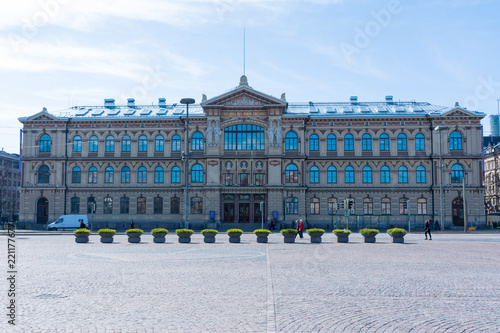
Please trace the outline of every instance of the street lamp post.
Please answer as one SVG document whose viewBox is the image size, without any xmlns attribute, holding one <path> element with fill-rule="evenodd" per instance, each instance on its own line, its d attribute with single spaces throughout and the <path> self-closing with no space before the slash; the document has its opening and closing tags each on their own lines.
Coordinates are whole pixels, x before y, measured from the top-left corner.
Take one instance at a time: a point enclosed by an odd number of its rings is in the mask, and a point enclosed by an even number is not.
<svg viewBox="0 0 500 333">
<path fill-rule="evenodd" d="M 189 221 L 188 223 L 190 206 L 189 199 L 189 176 L 188 178 L 189 170 L 189 157 L 190 157 L 188 141 L 189 136 L 188 132 L 189 126 L 189 105 L 195 103 L 195 100 L 191 98 L 184 98 L 179 102 L 186 105 L 186 110 L 185 133 L 185 150 L 182 155 L 184 161 L 185 167 L 185 188 L 186 200 L 185 205 L 186 207 L 184 228 L 189 228 Z"/>
<path fill-rule="evenodd" d="M 442 131 L 447 129 L 447 126 L 442 125 L 434 127 L 436 128 L 434 129 L 439 132 L 439 136 L 440 154 L 440 183 L 441 203 L 441 230 L 444 231 L 444 210 L 443 203 L 444 199 L 443 186 L 443 173 L 442 152 L 442 137 L 441 133 Z"/>
</svg>

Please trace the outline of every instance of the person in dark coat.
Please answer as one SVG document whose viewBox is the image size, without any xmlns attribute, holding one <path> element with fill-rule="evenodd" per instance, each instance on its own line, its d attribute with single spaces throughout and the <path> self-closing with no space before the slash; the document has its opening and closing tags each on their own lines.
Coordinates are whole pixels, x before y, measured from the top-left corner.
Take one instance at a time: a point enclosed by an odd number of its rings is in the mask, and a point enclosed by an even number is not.
<svg viewBox="0 0 500 333">
<path fill-rule="evenodd" d="M 80 228 L 86 228 L 86 226 L 84 222 L 83 223 L 83 219 L 79 219 L 80 224 Z"/>
<path fill-rule="evenodd" d="M 432 240 L 431 231 L 432 222 L 428 220 L 426 220 L 424 228 L 425 232 L 425 240 L 427 240 L 427 233 L 429 236 L 429 240 Z"/>
<path fill-rule="evenodd" d="M 134 222 L 135 221 L 131 220 L 131 229 L 134 229 Z"/>
</svg>

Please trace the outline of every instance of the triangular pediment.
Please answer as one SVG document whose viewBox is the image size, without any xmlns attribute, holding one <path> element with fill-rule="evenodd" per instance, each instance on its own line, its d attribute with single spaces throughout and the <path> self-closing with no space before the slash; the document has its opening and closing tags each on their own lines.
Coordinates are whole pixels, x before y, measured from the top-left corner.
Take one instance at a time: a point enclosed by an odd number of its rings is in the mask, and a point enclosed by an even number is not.
<svg viewBox="0 0 500 333">
<path fill-rule="evenodd" d="M 41 111 L 34 115 L 27 118 L 26 120 L 29 121 L 49 121 L 58 120 L 58 118 L 52 115 L 46 111 Z"/>
<path fill-rule="evenodd" d="M 254 106 L 279 105 L 286 106 L 287 102 L 282 100 L 266 94 L 259 92 L 247 86 L 241 86 L 228 92 L 201 103 L 202 107 L 213 106 Z"/>
<path fill-rule="evenodd" d="M 443 116 L 452 117 L 464 117 L 477 116 L 473 113 L 472 113 L 466 109 L 459 107 L 455 107 L 455 108 L 443 114 Z"/>
</svg>

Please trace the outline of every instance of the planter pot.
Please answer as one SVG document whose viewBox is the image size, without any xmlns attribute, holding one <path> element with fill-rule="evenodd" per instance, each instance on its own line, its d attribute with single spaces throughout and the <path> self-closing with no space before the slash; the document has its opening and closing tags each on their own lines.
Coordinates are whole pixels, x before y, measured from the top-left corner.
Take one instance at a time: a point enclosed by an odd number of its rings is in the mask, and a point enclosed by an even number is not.
<svg viewBox="0 0 500 333">
<path fill-rule="evenodd" d="M 349 234 L 335 234 L 337 237 L 337 242 L 340 243 L 348 243 L 349 239 Z"/>
<path fill-rule="evenodd" d="M 295 241 L 296 235 L 294 234 L 283 234 L 284 238 L 284 243 L 294 243 Z"/>
<path fill-rule="evenodd" d="M 268 243 L 268 234 L 266 233 L 256 233 L 257 239 L 257 243 Z"/>
<path fill-rule="evenodd" d="M 127 234 L 128 238 L 128 242 L 131 243 L 140 243 L 141 238 L 141 234 L 139 233 L 129 233 Z"/>
<path fill-rule="evenodd" d="M 204 242 L 207 243 L 215 243 L 215 236 L 218 234 L 214 233 L 205 233 L 203 234 L 204 238 Z"/>
<path fill-rule="evenodd" d="M 311 238 L 310 242 L 313 243 L 321 243 L 322 239 L 321 238 L 323 234 L 324 233 L 317 232 L 319 233 L 311 232 L 313 233 L 309 233 L 310 238 Z"/>
<path fill-rule="evenodd" d="M 404 243 L 404 236 L 402 237 L 392 236 L 393 240 L 392 239 L 392 243 Z"/>
<path fill-rule="evenodd" d="M 178 234 L 178 242 L 181 243 L 190 243 L 191 238 L 191 234 Z"/>
<path fill-rule="evenodd" d="M 376 241 L 375 236 L 377 235 L 375 234 L 363 234 L 364 238 L 364 243 L 375 243 Z"/>
<path fill-rule="evenodd" d="M 155 233 L 157 234 L 153 234 L 154 240 L 153 238 L 154 243 L 165 243 L 165 239 L 166 233 Z"/>
<path fill-rule="evenodd" d="M 102 234 L 100 235 L 101 237 L 101 243 L 113 243 L 113 236 L 115 235 L 109 234 Z"/>
<path fill-rule="evenodd" d="M 229 242 L 232 243 L 240 243 L 240 238 L 241 234 L 229 234 Z"/>
<path fill-rule="evenodd" d="M 78 243 L 88 243 L 89 239 L 89 235 L 85 234 L 75 234 L 75 242 Z"/>
</svg>

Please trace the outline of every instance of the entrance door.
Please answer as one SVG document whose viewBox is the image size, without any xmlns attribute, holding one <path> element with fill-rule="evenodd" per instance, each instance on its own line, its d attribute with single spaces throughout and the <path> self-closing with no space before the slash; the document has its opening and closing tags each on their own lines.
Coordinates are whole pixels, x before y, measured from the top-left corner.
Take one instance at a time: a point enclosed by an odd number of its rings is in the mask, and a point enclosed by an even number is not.
<svg viewBox="0 0 500 333">
<path fill-rule="evenodd" d="M 48 200 L 45 198 L 40 198 L 37 202 L 37 224 L 46 224 L 48 221 Z"/>
<path fill-rule="evenodd" d="M 254 203 L 254 223 L 261 223 L 262 221 L 262 214 L 260 206 L 260 203 Z"/>
<path fill-rule="evenodd" d="M 224 213 L 223 222 L 226 223 L 234 223 L 234 203 L 224 203 Z"/>
<path fill-rule="evenodd" d="M 250 204 L 248 203 L 239 203 L 239 222 L 242 223 L 247 223 L 249 222 L 250 210 Z"/>
<path fill-rule="evenodd" d="M 452 205 L 452 221 L 454 226 L 464 226 L 464 218 L 463 203 L 463 199 L 461 198 L 457 198 L 453 200 Z"/>
</svg>

